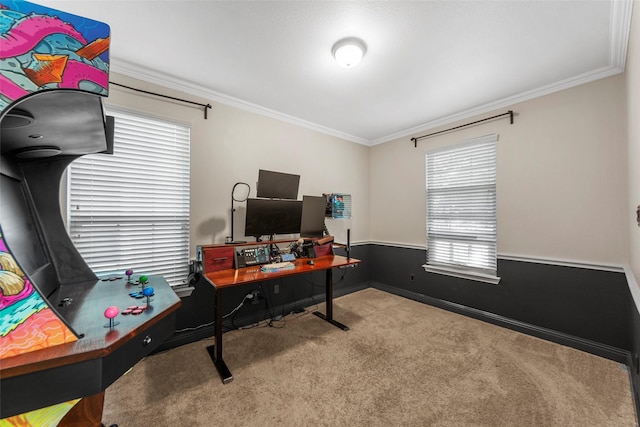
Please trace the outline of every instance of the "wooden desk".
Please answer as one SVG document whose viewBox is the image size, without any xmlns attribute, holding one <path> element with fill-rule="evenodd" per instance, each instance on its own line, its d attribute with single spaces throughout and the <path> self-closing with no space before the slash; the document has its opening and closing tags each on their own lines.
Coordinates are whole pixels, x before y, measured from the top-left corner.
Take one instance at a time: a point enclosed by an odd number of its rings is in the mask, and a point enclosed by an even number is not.
<svg viewBox="0 0 640 427">
<path fill-rule="evenodd" d="M 326 287 L 326 314 L 315 311 L 313 314 L 348 332 L 348 327 L 333 319 L 333 283 L 332 268 L 347 268 L 357 266 L 361 261 L 357 259 L 334 255 L 327 255 L 313 259 L 314 265 L 307 264 L 308 259 L 296 259 L 295 268 L 281 271 L 265 273 L 261 269 L 259 265 L 237 269 L 226 269 L 207 273 L 203 276 L 214 286 L 216 298 L 215 313 L 215 344 L 207 348 L 209 354 L 225 384 L 232 381 L 233 377 L 223 359 L 222 347 L 222 319 L 223 315 L 222 292 L 225 288 L 312 272 L 317 271 L 326 271 L 325 283 Z"/>
</svg>

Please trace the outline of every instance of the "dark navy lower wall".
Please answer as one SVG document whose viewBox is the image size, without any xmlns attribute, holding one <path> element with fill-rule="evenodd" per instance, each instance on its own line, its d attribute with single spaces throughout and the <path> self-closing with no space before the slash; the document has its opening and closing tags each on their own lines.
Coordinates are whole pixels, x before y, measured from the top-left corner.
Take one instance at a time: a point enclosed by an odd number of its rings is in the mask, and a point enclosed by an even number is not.
<svg viewBox="0 0 640 427">
<path fill-rule="evenodd" d="M 640 351 L 640 316 L 631 295 L 625 274 L 621 272 L 502 259 L 498 259 L 498 271 L 501 281 L 496 285 L 425 272 L 422 266 L 425 262 L 425 250 L 382 245 L 370 244 L 353 246 L 350 255 L 363 261 L 356 269 L 334 270 L 335 297 L 371 286 L 446 309 L 596 354 L 628 365 L 637 403 L 640 386 L 640 369 L 638 358 Z M 225 329 L 246 325 L 272 316 L 285 315 L 301 307 L 324 301 L 324 273 L 318 272 L 304 275 L 228 289 L 224 293 L 224 313 L 230 313 L 252 289 L 259 289 L 266 298 L 257 304 L 245 304 L 233 319 L 229 318 L 224 321 Z M 212 288 L 205 280 L 197 282 L 191 296 L 182 299 L 183 304 L 177 314 L 177 332 L 159 349 L 161 350 L 212 336 L 215 296 Z"/>
<path fill-rule="evenodd" d="M 633 299 L 624 273 L 620 272 L 502 259 L 498 259 L 498 275 L 502 278 L 498 286 L 426 272 L 422 267 L 426 260 L 425 250 L 376 245 L 369 245 L 366 262 L 373 286 L 426 303 L 596 354 L 626 364 L 629 368 L 636 408 L 640 408 L 640 315 Z"/>
<path fill-rule="evenodd" d="M 335 294 L 340 295 L 375 283 L 390 291 L 466 314 L 497 321 L 511 321 L 522 328 L 537 329 L 542 335 L 545 331 L 634 354 L 633 361 L 640 348 L 638 312 L 635 307 L 623 272 L 619 272 L 499 259 L 497 271 L 502 280 L 496 285 L 425 272 L 422 266 L 425 261 L 425 250 L 370 244 L 351 247 L 351 256 L 363 260 L 359 268 L 334 271 Z M 259 289 L 266 298 L 258 304 L 246 304 L 233 318 L 238 321 L 287 313 L 299 307 L 324 300 L 324 272 L 314 272 L 309 274 L 226 289 L 224 295 L 224 313 L 230 313 L 253 289 Z M 182 299 L 182 306 L 178 312 L 175 338 L 181 344 L 180 335 L 188 342 L 212 335 L 213 327 L 215 296 L 212 287 L 203 279 L 194 284 L 195 289 L 191 295 Z M 344 249 L 336 252 L 344 255 Z"/>
<path fill-rule="evenodd" d="M 636 412 L 638 416 L 640 425 L 640 362 L 639 358 L 640 352 L 640 315 L 634 304 L 631 315 L 630 324 L 631 324 L 630 331 L 631 336 L 630 341 L 632 346 L 629 355 L 629 360 L 627 364 L 630 369 L 630 373 L 634 390 L 634 394 L 636 405 Z"/>
<path fill-rule="evenodd" d="M 631 298 L 624 273 L 510 260 L 498 259 L 498 274 L 501 278 L 500 284 L 496 285 L 425 272 L 422 266 L 425 262 L 425 250 L 420 250 L 377 245 L 372 245 L 369 250 L 368 266 L 372 280 L 399 289 L 445 301 L 531 325 L 628 351 L 631 347 L 630 336 Z"/>
</svg>

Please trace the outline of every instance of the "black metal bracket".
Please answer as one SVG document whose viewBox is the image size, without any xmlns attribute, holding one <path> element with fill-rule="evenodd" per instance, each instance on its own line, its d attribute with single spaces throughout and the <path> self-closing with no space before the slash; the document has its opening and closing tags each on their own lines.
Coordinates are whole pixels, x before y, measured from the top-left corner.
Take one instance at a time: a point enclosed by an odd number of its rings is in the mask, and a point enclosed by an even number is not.
<svg viewBox="0 0 640 427">
<path fill-rule="evenodd" d="M 440 131 L 424 135 L 417 137 L 412 137 L 411 140 L 417 149 L 417 140 L 421 139 L 444 133 L 470 126 L 483 122 L 499 118 L 508 115 L 510 118 L 510 124 L 514 124 L 514 114 L 513 110 L 509 110 L 505 113 L 504 113 L 490 117 L 465 124 Z"/>
</svg>

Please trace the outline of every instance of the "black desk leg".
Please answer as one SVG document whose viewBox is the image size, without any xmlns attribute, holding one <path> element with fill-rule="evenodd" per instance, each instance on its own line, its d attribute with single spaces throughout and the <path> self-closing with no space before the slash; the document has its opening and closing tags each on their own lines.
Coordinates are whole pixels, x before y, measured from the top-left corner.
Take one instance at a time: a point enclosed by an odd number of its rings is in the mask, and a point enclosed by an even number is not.
<svg viewBox="0 0 640 427">
<path fill-rule="evenodd" d="M 345 331 L 349 331 L 349 327 L 333 319 L 333 290 L 332 269 L 326 269 L 326 315 L 318 311 L 313 312 L 313 314 L 321 318 Z"/>
<path fill-rule="evenodd" d="M 233 379 L 233 376 L 225 363 L 222 356 L 222 340 L 223 336 L 222 325 L 222 312 L 223 308 L 222 299 L 222 291 L 216 287 L 215 298 L 216 298 L 215 317 L 215 345 L 207 347 L 208 352 L 221 377 L 224 384 L 230 383 Z"/>
</svg>

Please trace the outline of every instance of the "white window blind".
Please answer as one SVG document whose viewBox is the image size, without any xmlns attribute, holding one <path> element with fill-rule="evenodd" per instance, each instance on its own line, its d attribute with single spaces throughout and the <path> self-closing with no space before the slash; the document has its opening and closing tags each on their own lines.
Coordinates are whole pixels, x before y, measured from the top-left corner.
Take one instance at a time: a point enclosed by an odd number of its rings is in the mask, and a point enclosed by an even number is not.
<svg viewBox="0 0 640 427">
<path fill-rule="evenodd" d="M 497 242 L 496 197 L 496 134 L 474 139 L 455 146 L 431 151 L 426 153 L 427 251 L 427 267 L 439 272 L 457 272 L 464 277 L 468 275 L 496 279 L 497 262 L 496 258 Z M 492 283 L 498 281 L 487 279 Z"/>
<path fill-rule="evenodd" d="M 133 269 L 134 273 L 163 275 L 171 286 L 185 283 L 188 275 L 189 249 L 190 171 L 190 128 L 183 125 L 121 112 L 109 112 L 115 119 L 114 155 L 86 155 L 74 161 L 69 169 L 68 229 L 73 242 L 85 260 L 96 274 L 117 272 L 122 274 L 128 269 Z"/>
</svg>

